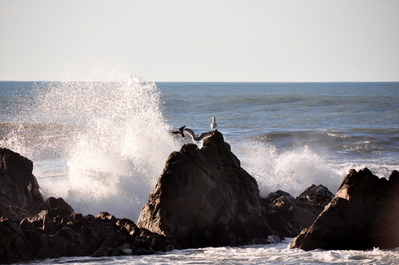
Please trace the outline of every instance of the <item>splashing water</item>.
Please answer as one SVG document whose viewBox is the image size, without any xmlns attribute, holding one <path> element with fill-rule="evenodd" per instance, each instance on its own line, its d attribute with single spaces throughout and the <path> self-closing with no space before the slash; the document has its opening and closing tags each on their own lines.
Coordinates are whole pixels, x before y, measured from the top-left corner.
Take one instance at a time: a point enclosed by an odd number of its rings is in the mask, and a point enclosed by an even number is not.
<svg viewBox="0 0 399 265">
<path fill-rule="evenodd" d="M 142 81 L 135 77 L 129 77 L 127 82 L 63 82 L 49 83 L 44 87 L 37 87 L 35 96 L 25 114 L 33 124 L 41 124 L 43 128 L 41 137 L 35 137 L 35 141 L 43 143 L 42 147 L 36 144 L 35 148 L 42 148 L 41 152 L 47 154 L 49 163 L 54 163 L 50 149 L 55 150 L 56 156 L 65 160 L 67 174 L 59 178 L 52 176 L 39 180 L 44 196 L 63 197 L 77 212 L 95 214 L 101 211 L 108 211 L 116 216 L 137 219 L 142 206 L 146 203 L 149 194 L 161 172 L 168 155 L 179 146 L 168 133 L 170 129 L 163 119 L 160 107 L 160 92 L 154 83 Z"/>
<path fill-rule="evenodd" d="M 96 103 L 92 112 L 97 113 L 88 131 L 80 135 L 76 147 L 71 152 L 71 157 L 69 161 L 71 186 L 72 194 L 80 198 L 85 198 L 83 204 L 93 204 L 86 200 L 87 195 L 98 203 L 98 207 L 115 208 L 120 208 L 115 215 L 121 216 L 125 215 L 127 205 L 136 205 L 134 212 L 137 216 L 145 202 L 141 199 L 146 199 L 160 173 L 168 154 L 174 149 L 173 142 L 168 134 L 169 127 L 163 122 L 159 106 L 159 95 L 154 84 L 135 83 L 133 82 L 121 87 L 122 89 L 115 91 L 101 103 L 104 109 L 97 110 Z M 111 200 L 111 207 L 106 207 Z"/>
<path fill-rule="evenodd" d="M 307 146 L 305 146 L 289 149 L 279 150 L 273 145 L 266 142 L 247 140 L 235 148 L 242 162 L 242 167 L 257 180 L 261 196 L 265 197 L 271 192 L 282 190 L 287 192 L 296 197 L 312 184 L 318 185 L 321 184 L 325 186 L 334 193 L 342 180 L 344 173 L 340 170 L 335 169 L 319 155 Z"/>
</svg>

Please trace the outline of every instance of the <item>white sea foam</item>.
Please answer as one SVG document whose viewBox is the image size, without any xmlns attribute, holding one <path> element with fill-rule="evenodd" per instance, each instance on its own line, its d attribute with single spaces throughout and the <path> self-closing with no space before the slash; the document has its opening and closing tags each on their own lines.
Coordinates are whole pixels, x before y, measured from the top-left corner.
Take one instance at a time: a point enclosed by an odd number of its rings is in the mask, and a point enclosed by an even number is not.
<svg viewBox="0 0 399 265">
<path fill-rule="evenodd" d="M 263 245 L 251 245 L 239 247 L 218 247 L 214 248 L 210 247 L 206 248 L 175 250 L 165 253 L 159 253 L 154 255 L 132 256 L 104 257 L 99 258 L 87 257 L 70 257 L 40 261 L 41 264 L 66 264 L 75 263 L 96 264 L 100 263 L 105 264 L 228 264 L 232 265 L 245 264 L 344 264 L 397 264 L 399 260 L 399 254 L 398 250 L 385 251 L 378 249 L 363 251 L 348 250 L 348 251 L 335 250 L 329 251 L 321 250 L 305 251 L 298 249 L 287 249 L 290 239 L 286 239 L 283 243 Z"/>
</svg>

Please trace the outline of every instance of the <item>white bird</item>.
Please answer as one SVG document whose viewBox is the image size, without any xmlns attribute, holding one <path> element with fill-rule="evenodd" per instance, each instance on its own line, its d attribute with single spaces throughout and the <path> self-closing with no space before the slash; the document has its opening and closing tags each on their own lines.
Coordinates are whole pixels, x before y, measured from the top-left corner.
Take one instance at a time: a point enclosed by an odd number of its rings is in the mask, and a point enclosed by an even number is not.
<svg viewBox="0 0 399 265">
<path fill-rule="evenodd" d="M 209 137 L 213 135 L 213 133 L 209 132 L 205 132 L 200 134 L 197 136 L 196 137 L 194 133 L 191 129 L 185 128 L 184 130 L 188 133 L 195 142 L 198 142 L 205 138 Z"/>
<path fill-rule="evenodd" d="M 212 121 L 210 127 L 211 125 L 211 129 L 216 129 L 217 126 L 216 119 L 215 117 L 212 117 Z"/>
</svg>

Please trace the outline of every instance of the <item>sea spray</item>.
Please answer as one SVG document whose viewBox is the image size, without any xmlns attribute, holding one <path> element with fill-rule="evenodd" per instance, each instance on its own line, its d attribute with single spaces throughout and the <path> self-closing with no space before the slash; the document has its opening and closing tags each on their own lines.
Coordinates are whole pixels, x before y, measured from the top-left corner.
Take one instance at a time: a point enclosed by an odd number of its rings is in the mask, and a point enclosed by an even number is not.
<svg viewBox="0 0 399 265">
<path fill-rule="evenodd" d="M 271 143 L 253 140 L 244 140 L 232 148 L 242 163 L 242 167 L 257 180 L 261 196 L 266 196 L 271 192 L 282 190 L 288 192 L 293 196 L 297 196 L 312 184 L 321 184 L 327 187 L 334 193 L 342 180 L 343 175 L 339 170 L 335 169 L 318 154 L 308 146 L 294 147 L 286 149 L 279 149 Z"/>
<path fill-rule="evenodd" d="M 143 81 L 133 76 L 127 76 L 123 81 L 105 82 L 88 81 L 82 82 L 57 82 L 41 84 L 35 88 L 35 95 L 29 102 L 20 120 L 28 121 L 25 126 L 25 134 L 11 135 L 9 148 L 24 150 L 24 154 L 34 161 L 40 157 L 40 167 L 35 173 L 39 179 L 44 196 L 63 197 L 76 211 L 85 214 L 96 214 L 101 211 L 107 211 L 119 217 L 137 218 L 142 207 L 146 202 L 149 194 L 161 172 L 168 155 L 173 151 L 179 148 L 179 144 L 171 137 L 168 126 L 164 120 L 161 112 L 160 91 L 154 83 Z M 27 126 L 41 126 L 40 130 L 28 130 Z M 46 167 L 54 169 L 44 176 L 40 173 L 46 173 Z M 26 133 L 31 134 L 29 144 L 26 140 Z M 61 161 L 57 172 L 57 165 L 49 164 Z"/>
<path fill-rule="evenodd" d="M 145 203 L 151 190 L 155 183 L 170 152 L 176 149 L 173 141 L 168 133 L 169 127 L 163 122 L 159 107 L 159 99 L 155 84 L 130 82 L 113 93 L 115 98 L 105 104 L 109 108 L 100 115 L 96 114 L 88 131 L 81 134 L 75 147 L 71 152 L 69 162 L 71 187 L 69 193 L 70 198 L 79 198 L 77 204 L 83 210 L 87 208 L 95 212 L 106 209 L 118 216 L 137 218 L 141 208 Z"/>
</svg>

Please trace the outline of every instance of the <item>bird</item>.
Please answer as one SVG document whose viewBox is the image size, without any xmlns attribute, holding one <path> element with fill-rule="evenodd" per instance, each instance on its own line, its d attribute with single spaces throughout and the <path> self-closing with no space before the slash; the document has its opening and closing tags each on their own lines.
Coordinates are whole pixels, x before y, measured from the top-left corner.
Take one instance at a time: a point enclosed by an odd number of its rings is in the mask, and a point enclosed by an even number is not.
<svg viewBox="0 0 399 265">
<path fill-rule="evenodd" d="M 188 129 L 190 128 L 185 128 L 184 131 L 185 131 L 190 135 L 193 140 L 193 141 L 198 142 L 205 138 L 212 136 L 214 134 L 211 132 L 206 132 L 202 133 L 197 136 L 196 137 L 193 131 L 194 130 Z"/>
<path fill-rule="evenodd" d="M 211 129 L 215 130 L 217 126 L 216 119 L 215 117 L 212 117 L 212 121 L 210 127 L 211 125 Z"/>
<path fill-rule="evenodd" d="M 185 137 L 184 133 L 185 127 L 186 125 L 183 126 L 178 129 L 178 131 L 171 131 L 172 134 L 177 134 L 181 135 L 182 139 L 183 138 Z"/>
</svg>

